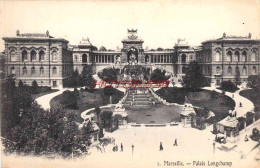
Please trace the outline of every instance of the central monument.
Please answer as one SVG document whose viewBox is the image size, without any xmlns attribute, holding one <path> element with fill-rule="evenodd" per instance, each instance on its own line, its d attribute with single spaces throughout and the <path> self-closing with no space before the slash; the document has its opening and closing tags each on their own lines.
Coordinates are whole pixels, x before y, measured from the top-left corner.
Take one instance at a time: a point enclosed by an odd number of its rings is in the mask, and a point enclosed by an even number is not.
<svg viewBox="0 0 260 168">
<path fill-rule="evenodd" d="M 144 41 L 138 37 L 137 33 L 137 29 L 127 29 L 128 33 L 127 38 L 126 37 L 123 41 L 122 39 L 123 47 L 121 51 L 122 53 L 122 62 L 126 64 L 124 65 L 135 65 L 144 63 L 144 56 L 143 43 Z"/>
</svg>

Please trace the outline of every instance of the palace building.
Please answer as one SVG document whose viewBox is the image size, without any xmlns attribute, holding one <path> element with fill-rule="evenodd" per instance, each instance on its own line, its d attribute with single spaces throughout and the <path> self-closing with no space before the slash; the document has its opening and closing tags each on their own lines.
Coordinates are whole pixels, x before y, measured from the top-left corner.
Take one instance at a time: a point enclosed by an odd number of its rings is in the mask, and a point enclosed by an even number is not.
<svg viewBox="0 0 260 168">
<path fill-rule="evenodd" d="M 13 75 L 16 79 L 17 84 L 20 80 L 26 84 L 31 85 L 35 79 L 39 86 L 51 86 L 53 87 L 62 86 L 62 80 L 67 77 L 71 75 L 73 68 L 73 62 L 71 54 L 71 51 L 68 50 L 68 41 L 64 39 L 60 38 L 55 38 L 51 36 L 48 31 L 44 34 L 31 33 L 21 34 L 18 30 L 15 37 L 4 37 L 3 39 L 5 42 L 5 64 L 6 76 Z"/>
<path fill-rule="evenodd" d="M 218 85 L 225 80 L 234 80 L 234 77 L 236 69 L 240 71 L 242 81 L 247 80 L 248 76 L 260 74 L 260 40 L 255 40 L 251 39 L 251 35 L 244 37 L 227 36 L 224 34 L 222 38 L 202 42 L 202 46 L 191 46 L 184 40 L 178 39 L 173 48 L 167 49 L 160 48 L 148 50 L 143 48 L 144 41 L 137 35 L 137 29 L 127 29 L 127 37 L 122 40 L 122 47 L 115 50 L 108 50 L 102 46 L 98 51 L 97 47 L 92 44 L 88 38 L 83 38 L 78 45 L 68 45 L 68 41 L 62 38 L 55 38 L 49 35 L 48 31 L 44 34 L 39 34 L 33 33 L 21 34 L 17 31 L 17 37 L 4 37 L 5 45 L 5 71 L 6 76 L 11 75 L 15 76 L 17 83 L 20 80 L 26 84 L 31 85 L 32 81 L 36 80 L 39 85 L 44 86 L 49 86 L 53 87 L 62 86 L 62 80 L 70 76 L 76 68 L 80 73 L 85 65 L 92 65 L 93 73 L 97 73 L 105 68 L 112 67 L 122 71 L 124 67 L 137 65 L 145 68 L 150 73 L 157 68 L 162 69 L 172 76 L 184 76 L 186 68 L 191 61 L 197 61 L 201 66 L 202 73 L 207 77 L 211 79 L 211 82 Z"/>
<path fill-rule="evenodd" d="M 254 39 L 251 38 L 251 34 L 245 37 L 228 36 L 224 33 L 222 38 L 217 39 L 213 40 L 209 40 L 202 43 L 201 49 L 197 52 L 196 56 L 196 60 L 200 63 L 202 67 L 202 71 L 205 76 L 211 79 L 212 83 L 219 85 L 223 81 L 229 80 L 234 81 L 234 77 L 237 70 L 239 70 L 240 74 L 241 82 L 246 81 L 250 75 L 260 75 L 260 40 Z"/>
</svg>

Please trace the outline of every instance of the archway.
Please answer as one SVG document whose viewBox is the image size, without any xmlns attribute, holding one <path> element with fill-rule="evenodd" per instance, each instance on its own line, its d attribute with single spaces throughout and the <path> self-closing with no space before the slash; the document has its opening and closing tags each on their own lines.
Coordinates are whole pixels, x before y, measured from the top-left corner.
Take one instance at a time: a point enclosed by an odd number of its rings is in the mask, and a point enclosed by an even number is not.
<svg viewBox="0 0 260 168">
<path fill-rule="evenodd" d="M 82 56 L 82 63 L 86 63 L 87 61 L 87 56 L 88 55 L 84 54 Z"/>
<path fill-rule="evenodd" d="M 137 63 L 138 61 L 138 50 L 134 47 L 132 47 L 128 49 L 127 56 L 127 62 L 130 63 Z"/>
</svg>

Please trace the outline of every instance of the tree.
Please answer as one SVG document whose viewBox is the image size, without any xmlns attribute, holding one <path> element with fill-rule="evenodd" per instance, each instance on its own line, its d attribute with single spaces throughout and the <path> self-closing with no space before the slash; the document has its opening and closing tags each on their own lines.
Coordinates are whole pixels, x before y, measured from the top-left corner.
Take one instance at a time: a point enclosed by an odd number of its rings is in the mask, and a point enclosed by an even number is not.
<svg viewBox="0 0 260 168">
<path fill-rule="evenodd" d="M 91 65 L 86 65 L 85 67 L 84 65 L 81 75 L 80 80 L 79 82 L 81 86 L 86 86 L 90 88 L 93 88 L 93 84 L 94 86 L 95 81 L 92 75 L 92 69 Z"/>
<path fill-rule="evenodd" d="M 98 75 L 100 78 L 109 82 L 111 81 L 115 81 L 117 80 L 117 76 L 118 72 L 116 69 L 112 68 L 107 68 L 103 69 L 103 71 L 99 72 Z"/>
<path fill-rule="evenodd" d="M 38 83 L 34 80 L 32 83 L 32 93 L 35 94 L 39 93 L 39 88 Z"/>
<path fill-rule="evenodd" d="M 237 88 L 235 84 L 233 82 L 229 81 L 223 81 L 222 83 L 221 81 L 220 88 L 224 91 L 233 92 L 237 90 Z"/>
<path fill-rule="evenodd" d="M 159 80 L 160 81 L 167 80 L 171 77 L 170 76 L 166 76 L 166 71 L 164 70 L 158 69 L 158 68 L 154 70 L 151 75 L 151 80 Z"/>
<path fill-rule="evenodd" d="M 95 107 L 94 113 L 97 115 L 97 125 L 98 125 L 100 129 L 99 136 L 100 138 L 104 136 L 103 132 L 103 128 L 100 120 L 101 109 L 99 107 Z"/>
<path fill-rule="evenodd" d="M 207 80 L 203 75 L 201 72 L 199 64 L 195 61 L 191 62 L 190 63 L 186 69 L 186 73 L 184 77 L 183 78 L 183 85 L 185 88 L 189 88 L 195 90 L 196 90 L 202 87 L 207 85 Z"/>
<path fill-rule="evenodd" d="M 23 83 L 20 79 L 18 85 L 19 88 L 23 87 L 24 84 Z"/>
<path fill-rule="evenodd" d="M 112 120 L 112 116 L 113 112 L 111 111 L 103 111 L 100 116 L 102 123 L 103 124 L 102 127 L 107 128 L 111 128 Z"/>
<path fill-rule="evenodd" d="M 236 86 L 241 84 L 240 73 L 238 66 L 235 70 L 235 79 L 234 79 L 236 87 L 238 87 Z"/>
</svg>

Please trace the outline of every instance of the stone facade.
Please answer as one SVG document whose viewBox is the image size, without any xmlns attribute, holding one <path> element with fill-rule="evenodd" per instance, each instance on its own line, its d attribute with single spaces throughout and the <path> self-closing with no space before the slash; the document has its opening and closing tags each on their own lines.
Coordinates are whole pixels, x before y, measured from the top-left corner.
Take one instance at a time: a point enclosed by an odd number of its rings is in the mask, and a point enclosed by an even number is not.
<svg viewBox="0 0 260 168">
<path fill-rule="evenodd" d="M 202 65 L 202 70 L 203 74 L 211 79 L 212 83 L 219 85 L 223 81 L 229 80 L 234 81 L 234 77 L 237 68 L 240 72 L 241 82 L 246 81 L 250 75 L 260 75 L 260 55 L 259 57 L 260 49 L 260 40 L 251 39 L 251 34 L 248 35 L 250 36 L 244 37 L 226 36 L 225 32 L 222 38 L 202 42 L 202 48 L 196 52 L 196 57 L 197 61 Z"/>
<path fill-rule="evenodd" d="M 122 47 L 115 50 L 107 50 L 102 46 L 99 50 L 92 44 L 88 38 L 82 40 L 79 44 L 72 46 L 68 46 L 68 41 L 64 39 L 51 37 L 48 31 L 44 34 L 21 34 L 17 31 L 17 37 L 4 37 L 5 45 L 4 58 L 5 56 L 5 72 L 6 76 L 11 75 L 15 75 L 17 84 L 20 79 L 29 86 L 35 79 L 40 86 L 62 86 L 62 79 L 69 77 L 76 68 L 80 73 L 85 65 L 91 65 L 94 73 L 96 73 L 107 67 L 113 67 L 121 70 L 127 65 L 143 65 L 150 73 L 157 68 L 162 69 L 171 74 L 180 77 L 185 74 L 185 69 L 190 62 L 195 60 L 200 63 L 202 72 L 206 77 L 210 78 L 212 82 L 218 85 L 223 81 L 228 80 L 234 81 L 235 70 L 239 69 L 242 82 L 247 80 L 248 76 L 260 74 L 260 40 L 255 40 L 251 39 L 251 34 L 246 37 L 236 37 L 232 36 L 228 37 L 225 33 L 223 37 L 215 40 L 210 40 L 203 42 L 201 46 L 192 47 L 184 40 L 179 39 L 172 49 L 165 49 L 159 48 L 156 50 L 150 50 L 142 48 L 144 41 L 138 37 L 137 30 L 132 29 L 127 31 L 127 37 L 122 40 Z"/>
<path fill-rule="evenodd" d="M 68 42 L 67 40 L 50 36 L 48 31 L 44 34 L 21 34 L 17 31 L 17 37 L 4 37 L 3 39 L 5 42 L 5 70 L 6 76 L 13 75 L 16 79 L 16 85 L 20 80 L 30 86 L 35 79 L 39 86 L 48 86 L 55 87 L 62 86 L 62 80 L 67 77 L 71 75 L 72 71 L 72 63 L 71 51 L 69 51 L 67 46 Z"/>
</svg>

